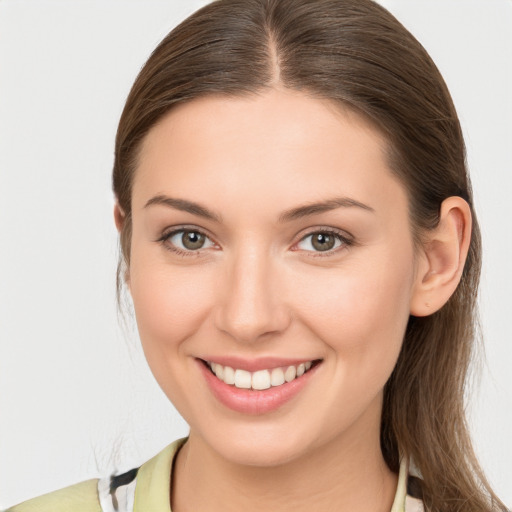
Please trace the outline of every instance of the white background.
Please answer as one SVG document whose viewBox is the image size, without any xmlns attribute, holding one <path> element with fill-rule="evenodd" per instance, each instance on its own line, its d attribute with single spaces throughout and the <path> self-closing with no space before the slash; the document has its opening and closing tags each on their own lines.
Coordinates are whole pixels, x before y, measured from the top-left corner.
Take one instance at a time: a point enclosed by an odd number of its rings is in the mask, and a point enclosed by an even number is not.
<svg viewBox="0 0 512 512">
<path fill-rule="evenodd" d="M 78 481 L 141 464 L 175 438 L 186 434 L 186 426 L 156 385 L 142 357 L 133 323 L 129 319 L 125 328 L 119 326 L 115 302 L 116 235 L 111 218 L 113 202 L 110 186 L 114 134 L 123 103 L 136 74 L 152 49 L 175 24 L 205 2 L 198 0 L 135 1 L 109 0 L 0 0 L 0 508 Z M 484 236 L 485 256 L 481 300 L 487 359 L 480 392 L 472 394 L 471 421 L 477 451 L 488 476 L 505 502 L 512 505 L 512 385 L 509 372 L 512 361 L 512 200 L 512 2 L 508 0 L 390 0 L 382 2 L 412 31 L 433 56 L 451 89 L 465 132 L 477 206 Z"/>
</svg>

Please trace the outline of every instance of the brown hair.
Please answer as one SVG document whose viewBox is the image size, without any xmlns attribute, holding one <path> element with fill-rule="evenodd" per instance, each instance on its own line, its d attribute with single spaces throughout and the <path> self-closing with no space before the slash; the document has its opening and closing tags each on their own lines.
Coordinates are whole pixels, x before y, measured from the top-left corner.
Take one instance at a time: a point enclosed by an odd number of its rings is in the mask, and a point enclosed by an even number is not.
<svg viewBox="0 0 512 512">
<path fill-rule="evenodd" d="M 421 234 L 437 225 L 441 202 L 449 196 L 461 196 L 472 206 L 472 193 L 465 162 L 465 149 L 459 121 L 448 90 L 437 68 L 419 42 L 386 10 L 370 0 L 217 0 L 196 12 L 172 31 L 155 50 L 139 74 L 128 97 L 120 122 L 116 140 L 113 186 L 119 204 L 126 216 L 121 236 L 122 264 L 129 266 L 131 235 L 131 189 L 141 143 L 148 131 L 176 104 L 209 94 L 240 95 L 257 93 L 277 85 L 338 102 L 370 119 L 388 138 L 390 167 L 408 190 L 413 231 L 417 243 L 421 243 Z M 398 471 L 399 454 L 412 457 L 422 476 L 422 492 L 426 510 L 439 512 L 478 511 L 505 509 L 488 484 L 476 460 L 466 424 L 464 395 L 476 334 L 476 301 L 481 259 L 480 234 L 474 211 L 471 245 L 460 284 L 446 305 L 436 313 L 424 318 L 410 317 L 398 362 L 385 388 L 381 430 L 382 451 L 389 468 Z"/>
</svg>

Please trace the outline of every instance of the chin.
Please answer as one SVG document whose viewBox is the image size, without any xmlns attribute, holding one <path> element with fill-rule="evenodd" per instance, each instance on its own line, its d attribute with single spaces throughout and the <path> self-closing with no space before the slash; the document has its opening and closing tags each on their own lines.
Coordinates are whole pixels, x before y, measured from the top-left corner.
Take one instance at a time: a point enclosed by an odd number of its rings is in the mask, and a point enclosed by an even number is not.
<svg viewBox="0 0 512 512">
<path fill-rule="evenodd" d="M 241 428 L 235 433 L 225 433 L 203 438 L 209 444 L 211 449 L 226 460 L 232 463 L 245 466 L 266 467 L 274 467 L 289 463 L 302 457 L 306 454 L 307 448 L 311 443 L 299 435 L 291 435 L 271 429 L 258 428 L 248 429 Z"/>
</svg>

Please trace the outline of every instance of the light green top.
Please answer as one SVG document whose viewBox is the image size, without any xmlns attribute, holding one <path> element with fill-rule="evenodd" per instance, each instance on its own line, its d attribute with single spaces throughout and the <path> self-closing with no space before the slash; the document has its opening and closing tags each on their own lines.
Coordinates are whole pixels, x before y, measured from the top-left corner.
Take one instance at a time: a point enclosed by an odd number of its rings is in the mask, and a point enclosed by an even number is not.
<svg viewBox="0 0 512 512">
<path fill-rule="evenodd" d="M 175 455 L 186 439 L 179 439 L 168 446 L 158 454 L 140 467 L 137 473 L 133 512 L 171 512 L 170 503 L 170 487 L 172 466 Z M 98 479 L 85 481 L 22 503 L 7 510 L 6 512 L 103 512 L 98 495 Z M 422 510 L 421 502 L 406 496 L 407 477 L 408 469 L 406 463 L 401 463 L 397 491 L 391 512 L 413 512 Z"/>
</svg>

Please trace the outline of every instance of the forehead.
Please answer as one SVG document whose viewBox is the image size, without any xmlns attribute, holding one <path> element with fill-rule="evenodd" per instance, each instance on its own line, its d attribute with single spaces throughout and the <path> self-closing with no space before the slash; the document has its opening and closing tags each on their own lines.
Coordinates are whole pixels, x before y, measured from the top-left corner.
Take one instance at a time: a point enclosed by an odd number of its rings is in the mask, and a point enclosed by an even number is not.
<svg viewBox="0 0 512 512">
<path fill-rule="evenodd" d="M 163 118 L 146 136 L 139 157 L 139 162 L 134 181 L 133 209 L 157 193 L 184 196 L 211 203 L 234 200 L 254 209 L 262 203 L 286 207 L 298 202 L 312 201 L 335 195 L 351 196 L 355 199 L 376 201 L 386 195 L 404 195 L 403 188 L 392 174 L 387 163 L 387 142 L 381 133 L 361 116 L 328 100 L 312 98 L 302 93 L 285 90 L 272 90 L 262 94 L 236 98 L 213 96 L 196 99 L 178 106 Z"/>
</svg>

